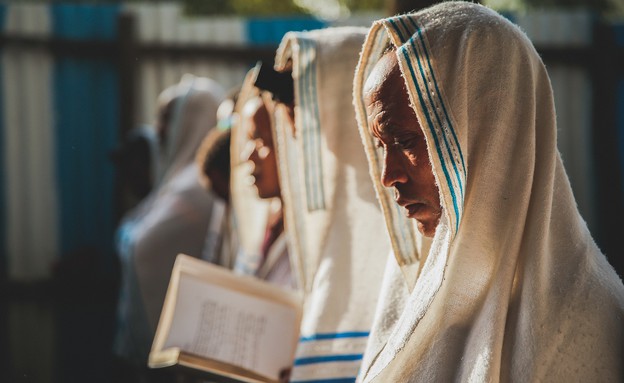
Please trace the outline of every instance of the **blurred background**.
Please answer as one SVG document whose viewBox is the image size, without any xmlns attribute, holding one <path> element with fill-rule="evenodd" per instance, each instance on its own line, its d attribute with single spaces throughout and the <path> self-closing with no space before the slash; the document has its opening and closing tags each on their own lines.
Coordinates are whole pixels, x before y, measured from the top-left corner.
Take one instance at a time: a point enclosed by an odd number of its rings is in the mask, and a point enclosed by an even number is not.
<svg viewBox="0 0 624 383">
<path fill-rule="evenodd" d="M 110 355 L 119 282 L 119 264 L 113 249 L 114 230 L 121 216 L 137 202 L 124 197 L 124 182 L 110 155 L 129 131 L 143 124 L 153 124 L 156 118 L 156 98 L 161 90 L 178 82 L 185 72 L 212 78 L 228 89 L 241 83 L 247 70 L 258 60 L 272 61 L 277 45 L 285 32 L 339 25 L 369 26 L 374 19 L 427 6 L 431 1 L 385 0 L 274 0 L 96 1 L 19 1 L 0 3 L 0 382 L 114 382 Z M 624 88 L 624 3 L 619 0 L 493 0 L 481 2 L 498 10 L 528 33 L 546 64 L 554 88 L 558 123 L 558 144 L 581 211 L 597 243 L 621 276 L 624 272 L 624 222 Z"/>
</svg>

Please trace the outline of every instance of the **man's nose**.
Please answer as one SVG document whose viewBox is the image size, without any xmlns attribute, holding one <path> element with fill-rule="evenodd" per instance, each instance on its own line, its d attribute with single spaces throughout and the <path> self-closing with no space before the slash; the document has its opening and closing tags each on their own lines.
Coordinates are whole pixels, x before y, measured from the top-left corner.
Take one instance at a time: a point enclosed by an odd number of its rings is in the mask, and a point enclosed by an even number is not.
<svg viewBox="0 0 624 383">
<path fill-rule="evenodd" d="M 404 162 L 401 158 L 401 154 L 396 150 L 390 148 L 385 151 L 383 169 L 381 179 L 382 184 L 386 187 L 393 187 L 398 183 L 405 184 L 408 180 Z"/>
</svg>

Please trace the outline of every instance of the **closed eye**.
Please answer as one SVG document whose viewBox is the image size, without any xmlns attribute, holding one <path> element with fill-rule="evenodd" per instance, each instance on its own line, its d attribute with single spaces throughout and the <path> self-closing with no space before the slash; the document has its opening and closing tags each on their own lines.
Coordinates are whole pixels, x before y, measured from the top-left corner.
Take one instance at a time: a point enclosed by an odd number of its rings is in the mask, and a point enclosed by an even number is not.
<svg viewBox="0 0 624 383">
<path fill-rule="evenodd" d="M 399 139 L 395 139 L 394 143 L 393 144 L 405 150 L 415 148 L 418 142 L 418 140 L 414 138 L 409 138 L 411 139 L 402 139 L 404 140 Z"/>
</svg>

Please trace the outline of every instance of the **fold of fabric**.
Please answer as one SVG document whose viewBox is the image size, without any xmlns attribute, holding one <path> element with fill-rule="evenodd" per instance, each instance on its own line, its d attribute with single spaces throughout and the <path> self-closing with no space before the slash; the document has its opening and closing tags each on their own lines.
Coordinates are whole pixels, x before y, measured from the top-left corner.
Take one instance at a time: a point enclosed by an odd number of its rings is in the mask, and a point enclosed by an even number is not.
<svg viewBox="0 0 624 383">
<path fill-rule="evenodd" d="M 284 37 L 276 55 L 276 70 L 292 71 L 295 95 L 295 129 L 291 127 L 287 113 L 279 105 L 276 112 L 277 140 L 281 186 L 291 258 L 304 290 L 304 311 L 301 329 L 301 336 L 291 377 L 291 381 L 355 381 L 373 320 L 375 306 L 390 245 L 368 172 L 366 158 L 359 143 L 357 126 L 352 106 L 352 80 L 360 49 L 367 29 L 344 27 L 305 32 L 291 32 Z"/>
<path fill-rule="evenodd" d="M 230 187 L 233 225 L 237 234 L 239 247 L 235 256 L 234 268 L 236 272 L 248 275 L 255 275 L 261 263 L 261 250 L 269 214 L 275 207 L 275 200 L 264 200 L 259 197 L 251 175 L 251 168 L 247 158 L 249 154 L 246 150 L 249 141 L 248 134 L 249 128 L 240 117 L 245 104 L 250 100 L 260 96 L 259 90 L 252 85 L 255 79 L 257 68 L 252 68 L 247 74 L 243 83 L 233 114 L 231 148 L 231 170 Z"/>
<path fill-rule="evenodd" d="M 622 283 L 594 242 L 579 213 L 556 144 L 556 123 L 552 91 L 546 69 L 528 38 L 512 23 L 484 6 L 461 2 L 446 2 L 416 13 L 380 20 L 373 25 L 364 44 L 354 81 L 354 104 L 373 179 L 389 229 L 396 259 L 407 279 L 415 279 L 415 285 L 393 325 L 379 323 L 386 339 L 372 347 L 360 375 L 361 382 L 432 382 L 621 381 L 623 377 L 623 356 L 624 290 Z M 412 238 L 418 238 L 414 225 L 399 221 L 390 191 L 380 183 L 382 153 L 375 148 L 366 113 L 363 91 L 366 80 L 388 44 L 393 45 L 414 111 L 423 130 L 444 213 L 427 256 L 421 258 L 412 248 Z M 415 278 L 405 267 L 420 260 L 424 262 Z"/>
</svg>

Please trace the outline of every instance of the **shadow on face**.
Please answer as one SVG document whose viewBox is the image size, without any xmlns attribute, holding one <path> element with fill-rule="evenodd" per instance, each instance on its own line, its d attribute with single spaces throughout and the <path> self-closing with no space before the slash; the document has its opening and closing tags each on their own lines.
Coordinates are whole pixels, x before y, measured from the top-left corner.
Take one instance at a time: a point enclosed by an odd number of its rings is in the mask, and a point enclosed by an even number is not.
<svg viewBox="0 0 624 383">
<path fill-rule="evenodd" d="M 395 52 L 391 50 L 383 55 L 372 71 L 366 82 L 364 93 L 369 126 L 378 146 L 383 148 L 384 154 L 383 168 L 381 182 L 386 187 L 394 189 L 396 202 L 405 209 L 405 213 L 409 218 L 416 219 L 419 231 L 425 236 L 432 237 L 438 224 L 442 211 L 439 194 L 429 157 L 426 140 L 417 117 L 411 105 L 405 83 L 400 71 Z"/>
<path fill-rule="evenodd" d="M 276 154 L 274 148 L 271 122 L 268 110 L 261 98 L 254 98 L 246 103 L 243 109 L 242 114 L 243 123 L 248 125 L 248 137 L 252 147 L 247 160 L 253 164 L 252 176 L 260 198 L 271 198 L 280 196 L 280 192 Z"/>
</svg>

